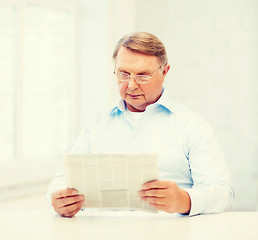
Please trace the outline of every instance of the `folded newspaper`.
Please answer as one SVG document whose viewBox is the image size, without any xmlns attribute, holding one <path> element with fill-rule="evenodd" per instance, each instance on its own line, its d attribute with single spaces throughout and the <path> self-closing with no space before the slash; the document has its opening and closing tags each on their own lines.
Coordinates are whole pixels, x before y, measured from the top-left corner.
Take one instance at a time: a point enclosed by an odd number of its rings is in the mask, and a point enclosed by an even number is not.
<svg viewBox="0 0 258 240">
<path fill-rule="evenodd" d="M 87 154 L 83 155 L 67 154 L 64 157 L 66 185 L 69 188 L 73 188 L 77 189 L 79 193 L 85 195 L 85 200 L 83 208 L 99 208 L 114 209 L 137 210 L 142 210 L 146 211 L 157 212 L 157 210 L 152 207 L 146 202 L 142 201 L 138 196 L 138 192 L 141 188 L 143 183 L 153 180 L 158 179 L 158 173 L 157 156 L 154 154 Z"/>
</svg>

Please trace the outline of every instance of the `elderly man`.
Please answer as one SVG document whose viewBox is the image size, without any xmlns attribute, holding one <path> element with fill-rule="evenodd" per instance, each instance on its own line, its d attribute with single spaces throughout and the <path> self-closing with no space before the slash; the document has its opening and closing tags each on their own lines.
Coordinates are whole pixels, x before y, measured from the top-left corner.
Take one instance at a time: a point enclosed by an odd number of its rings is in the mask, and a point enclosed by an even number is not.
<svg viewBox="0 0 258 240">
<path fill-rule="evenodd" d="M 144 183 L 138 196 L 155 208 L 166 212 L 193 215 L 204 213 L 213 213 L 225 211 L 230 208 L 234 194 L 230 181 L 229 173 L 221 151 L 212 129 L 205 120 L 182 105 L 170 99 L 163 87 L 164 80 L 170 68 L 168 62 L 165 48 L 161 41 L 150 33 L 136 32 L 122 38 L 118 43 L 113 54 L 115 65 L 114 72 L 121 98 L 117 105 L 110 111 L 96 118 L 83 129 L 72 151 L 79 154 L 88 153 L 157 153 L 159 157 L 159 180 Z M 79 195 L 75 189 L 65 189 L 63 174 L 59 174 L 52 182 L 49 189 L 53 206 L 56 212 L 65 217 L 73 217 L 81 208 L 84 200 L 87 196 Z"/>
</svg>

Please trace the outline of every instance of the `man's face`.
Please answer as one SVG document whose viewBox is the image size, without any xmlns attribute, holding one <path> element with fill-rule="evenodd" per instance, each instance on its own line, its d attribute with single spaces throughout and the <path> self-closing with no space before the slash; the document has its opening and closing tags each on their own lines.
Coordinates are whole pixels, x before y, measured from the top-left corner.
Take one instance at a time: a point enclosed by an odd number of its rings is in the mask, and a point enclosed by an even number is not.
<svg viewBox="0 0 258 240">
<path fill-rule="evenodd" d="M 159 69 L 156 73 L 154 72 L 160 67 L 157 57 L 153 56 L 146 55 L 141 53 L 133 52 L 124 47 L 121 47 L 118 52 L 116 62 L 116 72 L 121 72 L 129 74 L 133 76 L 138 75 L 147 75 L 151 77 L 154 73 L 156 74 L 150 80 L 150 82 L 146 83 L 142 83 L 138 84 L 132 76 L 130 82 L 122 82 L 118 80 L 117 81 L 119 92 L 122 99 L 125 100 L 128 110 L 133 112 L 137 112 L 144 111 L 148 105 L 155 103 L 161 95 L 164 79 L 170 67 L 171 66 L 167 65 L 163 68 Z"/>
</svg>

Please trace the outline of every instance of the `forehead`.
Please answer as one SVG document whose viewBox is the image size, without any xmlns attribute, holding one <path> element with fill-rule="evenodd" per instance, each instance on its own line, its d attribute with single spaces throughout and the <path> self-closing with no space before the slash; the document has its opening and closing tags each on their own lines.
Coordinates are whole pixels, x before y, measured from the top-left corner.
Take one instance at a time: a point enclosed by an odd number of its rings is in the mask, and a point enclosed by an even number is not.
<svg viewBox="0 0 258 240">
<path fill-rule="evenodd" d="M 137 71 L 148 70 L 150 71 L 159 66 L 159 63 L 157 57 L 144 54 L 138 52 L 134 52 L 122 46 L 119 50 L 117 56 L 116 63 L 116 67 L 120 69 L 124 69 L 130 71 Z"/>
</svg>

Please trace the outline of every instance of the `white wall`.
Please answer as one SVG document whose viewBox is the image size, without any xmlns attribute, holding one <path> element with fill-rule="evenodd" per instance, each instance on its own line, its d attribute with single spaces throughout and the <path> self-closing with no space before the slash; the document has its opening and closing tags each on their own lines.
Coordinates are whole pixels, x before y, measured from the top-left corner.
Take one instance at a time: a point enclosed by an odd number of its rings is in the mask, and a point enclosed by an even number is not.
<svg viewBox="0 0 258 240">
<path fill-rule="evenodd" d="M 79 42 L 78 46 L 79 64 L 80 93 L 81 105 L 79 106 L 81 119 L 80 124 L 82 126 L 85 120 L 94 114 L 97 108 L 106 107 L 110 100 L 110 94 L 109 90 L 110 86 L 108 81 L 109 77 L 111 57 L 109 51 L 109 24 L 108 1 L 104 0 L 100 0 L 90 1 L 80 0 L 78 10 L 78 20 Z"/>
<path fill-rule="evenodd" d="M 257 104 L 258 100 L 257 65 L 258 60 L 257 41 L 258 30 L 257 26 L 258 4 L 257 0 L 219 0 L 215 1 L 203 0 L 140 0 L 97 0 L 93 2 L 80 0 L 81 9 L 80 28 L 81 32 L 80 45 L 80 74 L 82 95 L 81 116 L 82 122 L 94 113 L 96 106 L 110 106 L 118 96 L 116 91 L 112 74 L 113 68 L 111 61 L 112 50 L 120 37 L 129 32 L 136 31 L 148 31 L 155 34 L 165 43 L 172 68 L 166 80 L 166 88 L 174 98 L 188 106 L 206 118 L 215 128 L 229 164 L 236 193 L 236 199 L 234 209 L 243 210 L 252 210 L 256 208 L 258 187 L 253 176 L 258 175 L 257 167 L 258 147 L 257 149 L 258 112 Z"/>
</svg>

